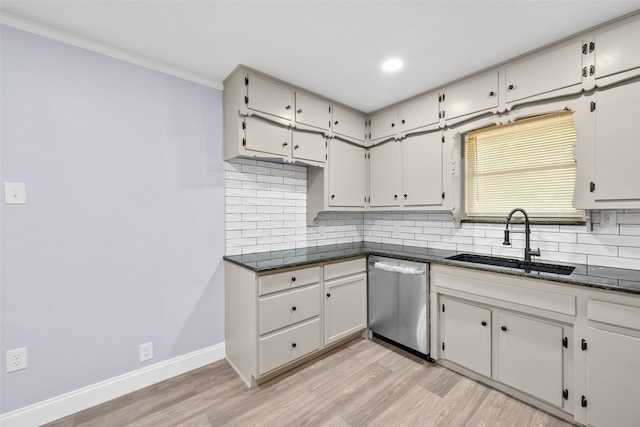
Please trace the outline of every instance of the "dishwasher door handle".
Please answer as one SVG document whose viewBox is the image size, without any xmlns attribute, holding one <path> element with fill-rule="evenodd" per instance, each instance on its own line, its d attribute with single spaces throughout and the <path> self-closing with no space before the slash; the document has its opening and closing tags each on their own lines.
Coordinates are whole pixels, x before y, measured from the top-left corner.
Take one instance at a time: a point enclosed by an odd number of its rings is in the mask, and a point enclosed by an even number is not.
<svg viewBox="0 0 640 427">
<path fill-rule="evenodd" d="M 387 264 L 381 262 L 375 261 L 377 262 L 370 262 L 369 265 L 377 269 L 392 272 L 409 275 L 425 275 L 426 271 L 422 269 L 419 269 L 411 267 L 406 267 Z"/>
</svg>

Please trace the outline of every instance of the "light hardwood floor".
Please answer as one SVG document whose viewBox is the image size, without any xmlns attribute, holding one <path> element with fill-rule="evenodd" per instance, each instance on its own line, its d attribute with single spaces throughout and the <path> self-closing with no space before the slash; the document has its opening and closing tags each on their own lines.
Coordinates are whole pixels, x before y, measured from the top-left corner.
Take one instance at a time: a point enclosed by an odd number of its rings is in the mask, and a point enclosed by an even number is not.
<svg viewBox="0 0 640 427">
<path fill-rule="evenodd" d="M 351 342 L 321 357 L 251 390 L 246 387 L 227 362 L 223 360 L 75 414 L 47 425 L 51 427 L 94 426 L 343 426 L 394 426 L 545 427 L 559 427 L 572 425 L 440 366 L 433 365 L 382 342 L 360 339 Z"/>
</svg>

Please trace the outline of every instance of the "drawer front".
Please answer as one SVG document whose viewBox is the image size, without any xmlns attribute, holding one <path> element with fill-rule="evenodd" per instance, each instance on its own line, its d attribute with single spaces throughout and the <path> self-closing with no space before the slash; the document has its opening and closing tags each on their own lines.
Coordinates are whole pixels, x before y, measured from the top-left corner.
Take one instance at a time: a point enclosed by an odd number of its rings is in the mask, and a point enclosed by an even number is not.
<svg viewBox="0 0 640 427">
<path fill-rule="evenodd" d="M 263 338 L 259 338 L 259 375 L 262 375 L 289 362 L 306 355 L 320 348 L 320 321 L 318 317 L 307 322 L 292 327 Z"/>
<path fill-rule="evenodd" d="M 319 315 L 320 311 L 320 304 L 319 285 L 313 286 L 261 298 L 259 302 L 259 334 L 262 335 Z"/>
<path fill-rule="evenodd" d="M 366 271 L 366 258 L 360 258 L 353 260 L 330 264 L 324 265 L 324 281 L 359 273 Z"/>
<path fill-rule="evenodd" d="M 640 307 L 636 307 L 625 305 L 595 300 L 589 300 L 588 302 L 587 319 L 595 321 L 610 324 L 636 330 L 640 330 Z"/>
<path fill-rule="evenodd" d="M 319 282 L 319 267 L 304 268 L 306 269 L 295 270 L 259 277 L 259 295 L 264 295 L 289 289 Z"/>
</svg>

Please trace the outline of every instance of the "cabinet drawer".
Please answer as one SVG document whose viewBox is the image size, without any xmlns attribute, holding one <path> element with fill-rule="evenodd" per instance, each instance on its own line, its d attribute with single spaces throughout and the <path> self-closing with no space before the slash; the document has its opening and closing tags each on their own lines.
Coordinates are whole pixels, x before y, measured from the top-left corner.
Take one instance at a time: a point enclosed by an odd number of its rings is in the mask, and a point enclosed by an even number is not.
<svg viewBox="0 0 640 427">
<path fill-rule="evenodd" d="M 307 288 L 298 289 L 283 293 L 265 297 L 260 299 L 259 304 L 259 334 L 262 335 L 319 315 L 320 310 L 319 295 L 319 285 L 315 285 Z"/>
<path fill-rule="evenodd" d="M 259 338 L 259 375 L 266 373 L 289 362 L 299 358 L 320 348 L 320 321 L 318 317 L 307 322 L 297 325 L 264 338 Z"/>
<path fill-rule="evenodd" d="M 319 267 L 304 268 L 306 269 L 295 270 L 259 277 L 259 295 L 264 295 L 296 287 L 302 286 L 319 282 Z"/>
<path fill-rule="evenodd" d="M 349 275 L 360 273 L 366 271 L 366 257 L 357 259 L 346 261 L 330 264 L 324 266 L 324 279 L 325 281 Z"/>
<path fill-rule="evenodd" d="M 606 302 L 595 300 L 589 300 L 588 303 L 587 318 L 591 320 L 636 330 L 640 330 L 640 307 L 636 307 L 625 305 Z"/>
</svg>

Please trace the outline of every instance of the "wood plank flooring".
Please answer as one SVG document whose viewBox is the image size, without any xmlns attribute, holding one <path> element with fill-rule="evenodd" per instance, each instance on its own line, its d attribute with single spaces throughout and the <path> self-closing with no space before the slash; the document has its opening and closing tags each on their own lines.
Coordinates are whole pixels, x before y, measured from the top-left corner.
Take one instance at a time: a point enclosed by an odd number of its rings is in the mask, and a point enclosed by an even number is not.
<svg viewBox="0 0 640 427">
<path fill-rule="evenodd" d="M 432 365 L 384 342 L 360 339 L 351 342 L 321 357 L 251 390 L 246 387 L 227 362 L 223 360 L 80 412 L 46 425 L 50 427 L 95 426 L 188 426 L 192 427 L 219 426 L 378 426 L 559 427 L 572 425 L 440 366 Z"/>
</svg>

